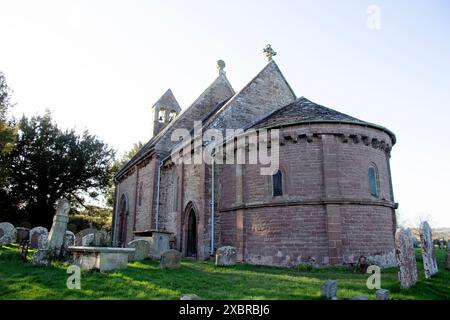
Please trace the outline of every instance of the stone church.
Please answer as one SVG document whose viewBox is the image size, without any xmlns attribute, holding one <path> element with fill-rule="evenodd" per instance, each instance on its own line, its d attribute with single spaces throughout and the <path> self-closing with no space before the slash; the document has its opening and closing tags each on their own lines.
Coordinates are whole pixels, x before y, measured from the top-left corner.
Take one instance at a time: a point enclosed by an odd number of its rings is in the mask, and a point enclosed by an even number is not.
<svg viewBox="0 0 450 320">
<path fill-rule="evenodd" d="M 397 138 L 391 131 L 381 126 L 363 121 L 313 102 L 304 97 L 298 98 L 273 59 L 275 53 L 269 46 L 264 50 L 269 62 L 246 86 L 236 92 L 226 77 L 224 61 L 218 61 L 219 75 L 198 97 L 190 106 L 182 109 L 169 88 L 153 106 L 151 122 L 153 137 L 116 175 L 116 201 L 113 218 L 113 241 L 115 246 L 124 246 L 138 234 L 155 230 L 170 233 L 171 245 L 185 256 L 197 259 L 209 259 L 220 246 L 230 245 L 236 247 L 239 261 L 254 264 L 294 266 L 308 261 L 320 265 L 334 265 L 356 262 L 361 255 L 382 265 L 395 265 L 394 234 L 396 229 L 395 204 L 393 193 L 390 166 L 390 155 Z M 270 175 L 260 175 L 260 163 L 175 163 L 171 154 L 180 142 L 172 139 L 177 129 L 194 130 L 194 122 L 199 123 L 201 129 L 240 129 L 244 133 L 250 130 L 279 130 L 279 167 Z M 194 152 L 195 141 L 184 141 L 184 154 Z M 202 139 L 201 146 L 209 142 Z"/>
</svg>

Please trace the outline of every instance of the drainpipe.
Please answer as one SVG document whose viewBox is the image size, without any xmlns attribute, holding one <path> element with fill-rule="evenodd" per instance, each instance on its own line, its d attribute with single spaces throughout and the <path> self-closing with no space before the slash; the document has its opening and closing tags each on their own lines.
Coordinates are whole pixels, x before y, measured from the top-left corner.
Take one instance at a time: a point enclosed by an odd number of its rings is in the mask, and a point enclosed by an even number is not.
<svg viewBox="0 0 450 320">
<path fill-rule="evenodd" d="M 214 150 L 212 154 L 211 183 L 211 216 L 210 221 L 211 225 L 211 229 L 210 250 L 210 256 L 214 256 L 214 223 L 215 225 L 214 219 L 215 205 L 214 201 L 215 187 L 215 153 Z"/>
<path fill-rule="evenodd" d="M 118 178 L 114 178 L 115 186 L 115 199 L 113 207 L 113 219 L 112 226 L 113 230 L 112 235 L 112 242 L 115 247 L 117 244 L 117 239 L 116 232 L 117 234 L 118 215 L 118 211 L 120 211 L 120 205 L 119 200 L 120 202 L 120 196 L 119 183 L 117 179 Z"/>
<path fill-rule="evenodd" d="M 159 214 L 160 196 L 160 184 L 161 172 L 161 168 L 163 164 L 163 161 L 159 161 L 158 169 L 157 174 L 157 192 L 156 211 L 156 229 L 158 232 L 159 228 Z"/>
</svg>

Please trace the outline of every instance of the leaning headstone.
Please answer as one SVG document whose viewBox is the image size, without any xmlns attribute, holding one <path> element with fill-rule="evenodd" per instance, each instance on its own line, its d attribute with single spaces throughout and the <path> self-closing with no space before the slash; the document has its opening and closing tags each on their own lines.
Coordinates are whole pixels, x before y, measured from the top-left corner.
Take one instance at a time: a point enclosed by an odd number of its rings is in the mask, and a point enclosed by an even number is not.
<svg viewBox="0 0 450 320">
<path fill-rule="evenodd" d="M 390 291 L 385 289 L 380 289 L 376 291 L 376 300 L 390 300 Z"/>
<path fill-rule="evenodd" d="M 180 300 L 200 300 L 200 298 L 195 294 L 183 294 L 180 298 Z"/>
<path fill-rule="evenodd" d="M 84 247 L 94 246 L 95 234 L 90 233 L 92 234 L 88 234 L 84 236 L 83 236 L 81 244 Z"/>
<path fill-rule="evenodd" d="M 42 266 L 47 266 L 48 264 L 48 235 L 45 233 L 43 233 L 39 235 L 38 240 L 38 249 L 35 253 L 32 261 L 33 265 Z"/>
<path fill-rule="evenodd" d="M 136 261 L 145 259 L 149 257 L 150 251 L 150 243 L 147 241 L 142 239 L 138 239 L 132 241 L 128 243 L 127 247 L 131 248 L 135 248 L 135 251 L 129 254 L 129 261 Z"/>
<path fill-rule="evenodd" d="M 432 237 L 432 231 L 428 223 L 425 221 L 420 224 L 420 236 L 422 247 L 423 267 L 424 265 L 425 276 L 427 279 L 436 274 L 438 271 L 437 263 L 435 254 L 434 245 Z"/>
<path fill-rule="evenodd" d="M 56 259 L 60 258 L 61 250 L 63 249 L 64 239 L 66 235 L 67 225 L 69 218 L 70 204 L 68 200 L 63 198 L 58 201 L 55 218 L 53 220 L 53 224 L 48 236 L 48 241 L 49 259 Z"/>
<path fill-rule="evenodd" d="M 176 250 L 170 249 L 165 252 L 161 255 L 160 266 L 161 269 L 176 269 L 181 267 L 181 258 L 182 256 L 180 252 Z"/>
<path fill-rule="evenodd" d="M 446 250 L 446 259 L 445 263 L 446 269 L 450 270 L 450 239 L 447 243 Z"/>
<path fill-rule="evenodd" d="M 30 230 L 30 248 L 34 248 L 34 249 L 38 248 L 38 244 L 39 238 L 42 234 L 46 234 L 44 235 L 48 236 L 48 230 L 44 227 L 36 227 Z"/>
<path fill-rule="evenodd" d="M 216 266 L 232 266 L 236 264 L 237 256 L 237 252 L 235 247 L 229 246 L 226 246 L 219 248 L 216 253 L 216 263 L 215 261 Z"/>
<path fill-rule="evenodd" d="M 418 275 L 416 261 L 415 252 L 412 241 L 411 237 L 411 233 L 409 229 L 407 230 L 402 228 L 397 230 L 395 236 L 395 242 L 397 263 L 399 268 L 398 276 L 400 281 L 400 287 L 403 289 L 407 289 L 415 285 L 418 279 Z"/>
<path fill-rule="evenodd" d="M 84 229 L 77 233 L 76 232 L 75 239 L 75 246 L 82 246 L 82 238 L 87 235 L 90 234 L 94 234 L 99 231 L 98 230 L 94 228 L 86 228 L 88 229 Z"/>
<path fill-rule="evenodd" d="M 7 245 L 16 241 L 16 231 L 15 227 L 11 223 L 5 222 L 1 223 L 0 224 L 0 245 Z"/>
<path fill-rule="evenodd" d="M 337 286 L 337 282 L 333 280 L 327 280 L 324 284 L 322 290 L 322 296 L 327 299 L 330 300 L 335 300 L 337 297 L 337 291 L 338 287 Z"/>
</svg>

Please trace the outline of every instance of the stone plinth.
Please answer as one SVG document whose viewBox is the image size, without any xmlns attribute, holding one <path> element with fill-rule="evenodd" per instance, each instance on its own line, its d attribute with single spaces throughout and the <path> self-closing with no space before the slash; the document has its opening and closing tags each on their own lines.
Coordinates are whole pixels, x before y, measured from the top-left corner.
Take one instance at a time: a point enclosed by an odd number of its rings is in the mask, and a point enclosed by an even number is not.
<svg viewBox="0 0 450 320">
<path fill-rule="evenodd" d="M 69 251 L 73 253 L 74 263 L 84 270 L 90 270 L 94 269 L 102 271 L 107 271 L 127 268 L 129 254 L 134 252 L 135 248 L 124 248 L 102 247 L 90 247 L 70 246 Z"/>
</svg>

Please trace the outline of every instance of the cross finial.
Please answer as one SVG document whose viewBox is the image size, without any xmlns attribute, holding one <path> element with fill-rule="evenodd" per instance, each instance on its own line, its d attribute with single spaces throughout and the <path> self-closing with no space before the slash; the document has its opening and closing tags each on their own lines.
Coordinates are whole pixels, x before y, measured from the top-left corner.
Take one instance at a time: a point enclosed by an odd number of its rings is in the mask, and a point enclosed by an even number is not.
<svg viewBox="0 0 450 320">
<path fill-rule="evenodd" d="M 272 61 L 272 57 L 278 54 L 273 50 L 273 49 L 270 44 L 267 44 L 265 48 L 264 47 L 263 52 L 268 59 L 268 61 Z"/>
<path fill-rule="evenodd" d="M 217 68 L 219 71 L 220 76 L 221 74 L 225 74 L 225 73 L 224 69 L 226 65 L 224 61 L 222 60 L 218 60 L 217 63 Z"/>
</svg>

